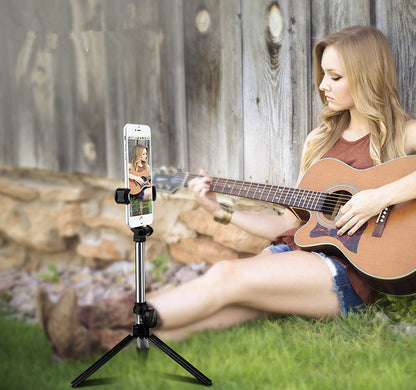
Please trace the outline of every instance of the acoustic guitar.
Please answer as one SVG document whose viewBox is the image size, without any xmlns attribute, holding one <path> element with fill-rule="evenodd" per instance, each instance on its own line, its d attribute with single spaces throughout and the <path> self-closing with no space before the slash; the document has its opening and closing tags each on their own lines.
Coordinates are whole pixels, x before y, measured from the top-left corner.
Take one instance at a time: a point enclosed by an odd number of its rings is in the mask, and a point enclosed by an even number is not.
<svg viewBox="0 0 416 390">
<path fill-rule="evenodd" d="M 132 195 L 136 195 L 140 193 L 146 188 L 150 188 L 152 186 L 151 181 L 151 176 L 149 172 L 145 170 L 144 170 L 139 173 L 133 170 L 129 170 L 129 175 L 132 175 L 138 178 L 141 178 L 144 182 L 145 183 L 141 184 L 137 181 L 129 178 L 129 182 L 130 194 Z"/>
<path fill-rule="evenodd" d="M 367 189 L 376 188 L 398 179 L 416 170 L 416 156 L 402 157 L 365 170 L 357 170 L 335 159 L 322 159 L 311 166 L 303 176 L 298 187 L 293 188 L 254 183 L 245 181 L 213 178 L 210 189 L 214 192 L 263 201 L 281 205 L 291 209 L 305 224 L 295 234 L 295 243 L 303 249 L 310 251 L 319 251 L 343 257 L 368 279 L 371 286 L 378 291 L 395 295 L 405 295 L 416 294 L 416 199 L 385 208 L 378 216 L 369 219 L 353 236 L 337 236 L 336 222 L 340 217 L 340 209 L 355 193 Z M 183 186 L 187 186 L 190 180 L 199 176 L 187 173 L 179 169 L 162 169 L 154 171 L 153 180 L 157 190 L 172 192 Z"/>
</svg>

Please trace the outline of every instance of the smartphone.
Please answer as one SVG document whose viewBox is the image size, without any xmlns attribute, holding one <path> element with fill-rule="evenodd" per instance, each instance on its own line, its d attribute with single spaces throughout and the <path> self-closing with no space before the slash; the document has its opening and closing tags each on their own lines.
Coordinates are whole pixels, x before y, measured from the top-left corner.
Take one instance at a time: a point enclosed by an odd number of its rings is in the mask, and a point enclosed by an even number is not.
<svg viewBox="0 0 416 390">
<path fill-rule="evenodd" d="M 129 197 L 130 201 L 126 208 L 126 223 L 131 228 L 143 226 L 151 224 L 153 220 L 152 199 L 151 154 L 151 131 L 149 126 L 137 124 L 126 124 L 123 131 L 124 139 L 124 158 L 125 186 L 130 189 Z"/>
</svg>

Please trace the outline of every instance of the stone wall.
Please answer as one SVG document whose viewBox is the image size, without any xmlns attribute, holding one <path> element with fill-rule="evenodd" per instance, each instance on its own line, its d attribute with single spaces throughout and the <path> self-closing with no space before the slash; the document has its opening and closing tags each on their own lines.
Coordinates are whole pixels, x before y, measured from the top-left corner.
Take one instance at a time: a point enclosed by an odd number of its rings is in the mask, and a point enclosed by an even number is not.
<svg viewBox="0 0 416 390">
<path fill-rule="evenodd" d="M 131 231 L 125 224 L 125 206 L 116 204 L 114 200 L 114 189 L 124 186 L 122 182 L 85 174 L 67 174 L 36 169 L 0 167 L 0 270 L 15 268 L 25 270 L 38 270 L 52 263 L 67 267 L 87 266 L 101 268 L 121 260 L 134 261 L 134 248 Z M 146 260 L 151 260 L 165 252 L 169 253 L 170 258 L 187 264 L 205 262 L 212 263 L 219 260 L 245 257 L 257 253 L 267 245 L 267 241 L 243 232 L 231 225 L 224 226 L 216 222 L 192 200 L 190 200 L 186 191 L 179 191 L 174 195 L 167 197 L 160 193 L 154 207 L 154 234 L 146 241 Z M 260 203 L 241 201 L 235 208 L 255 209 L 265 212 L 277 212 Z"/>
</svg>

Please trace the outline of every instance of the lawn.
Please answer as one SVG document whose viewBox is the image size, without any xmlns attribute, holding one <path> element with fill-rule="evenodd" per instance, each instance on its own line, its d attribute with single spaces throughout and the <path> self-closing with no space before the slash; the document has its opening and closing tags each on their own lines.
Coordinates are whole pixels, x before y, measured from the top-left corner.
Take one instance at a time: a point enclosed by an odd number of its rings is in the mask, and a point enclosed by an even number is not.
<svg viewBox="0 0 416 390">
<path fill-rule="evenodd" d="M 416 389 L 416 336 L 409 334 L 397 334 L 388 323 L 371 321 L 374 315 L 371 311 L 342 320 L 333 321 L 325 320 L 321 321 L 307 320 L 297 317 L 283 317 L 272 320 L 268 319 L 218 332 L 204 332 L 193 336 L 184 342 L 172 342 L 168 344 L 210 378 L 213 382 L 212 388 L 229 390 L 236 389 L 341 389 Z M 100 355 L 79 360 L 56 363 L 50 359 L 52 350 L 38 325 L 32 325 L 0 317 L 0 388 L 4 390 L 27 389 L 57 390 L 71 388 L 70 382 L 93 363 Z M 81 387 L 93 387 L 97 389 L 204 389 L 187 372 L 154 346 L 147 351 L 138 351 L 134 342 L 129 347 L 122 351 L 89 378 Z"/>
</svg>

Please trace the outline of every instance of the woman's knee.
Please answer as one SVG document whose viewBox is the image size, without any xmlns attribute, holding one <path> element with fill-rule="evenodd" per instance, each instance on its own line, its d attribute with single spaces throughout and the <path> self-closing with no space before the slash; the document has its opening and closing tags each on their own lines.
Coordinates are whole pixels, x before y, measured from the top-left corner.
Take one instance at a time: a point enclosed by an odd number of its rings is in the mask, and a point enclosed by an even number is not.
<svg viewBox="0 0 416 390">
<path fill-rule="evenodd" d="M 205 275 L 207 280 L 215 286 L 220 288 L 230 282 L 233 273 L 235 260 L 221 260 L 213 265 L 207 272 Z"/>
<path fill-rule="evenodd" d="M 222 306 L 226 306 L 232 304 L 239 304 L 244 290 L 246 289 L 247 281 L 241 270 L 240 260 L 223 260 L 214 264 L 206 274 L 206 280 L 209 286 L 211 293 L 215 296 L 215 300 Z"/>
</svg>

